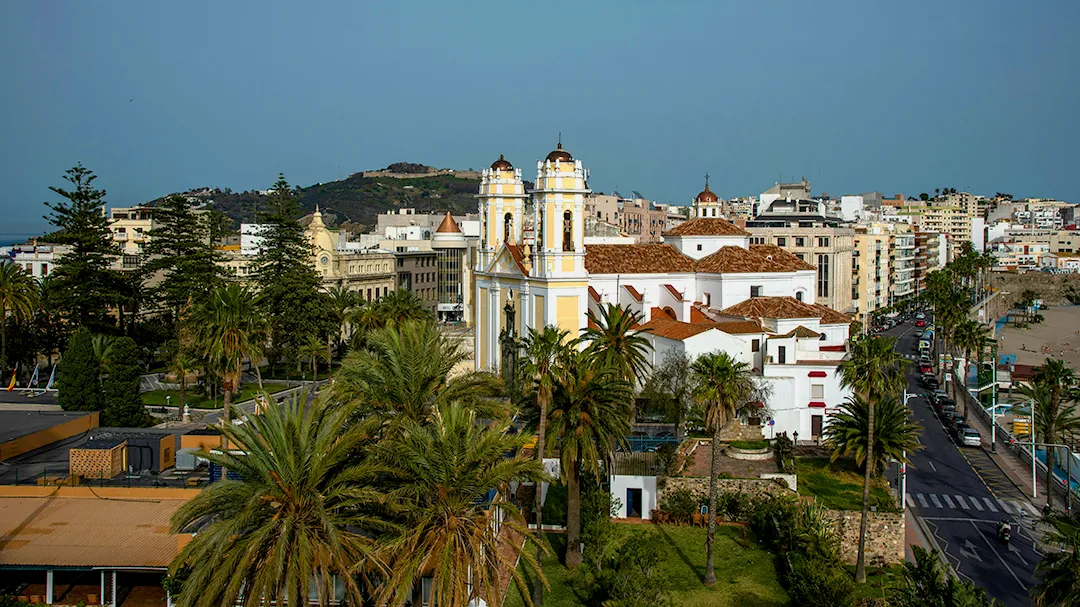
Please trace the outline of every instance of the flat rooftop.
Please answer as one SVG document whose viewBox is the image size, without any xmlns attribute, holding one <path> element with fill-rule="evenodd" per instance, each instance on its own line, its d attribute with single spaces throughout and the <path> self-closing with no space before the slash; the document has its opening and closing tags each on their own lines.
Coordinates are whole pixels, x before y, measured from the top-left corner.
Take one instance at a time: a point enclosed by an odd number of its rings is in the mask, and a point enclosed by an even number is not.
<svg viewBox="0 0 1080 607">
<path fill-rule="evenodd" d="M 89 412 L 43 411 L 22 411 L 0 410 L 0 443 L 2 443 L 35 433 L 72 420 L 89 415 Z"/>
</svg>

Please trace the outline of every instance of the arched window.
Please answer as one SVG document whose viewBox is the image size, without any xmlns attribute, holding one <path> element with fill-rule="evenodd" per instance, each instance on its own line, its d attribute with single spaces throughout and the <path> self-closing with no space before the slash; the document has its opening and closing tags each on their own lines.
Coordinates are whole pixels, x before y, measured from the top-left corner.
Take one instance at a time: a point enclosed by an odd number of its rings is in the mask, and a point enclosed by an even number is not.
<svg viewBox="0 0 1080 607">
<path fill-rule="evenodd" d="M 563 219 L 563 244 L 562 249 L 565 251 L 574 251 L 573 240 L 573 223 L 572 214 L 569 210 L 564 212 Z"/>
<path fill-rule="evenodd" d="M 803 301 L 803 291 L 797 291 L 795 294 L 796 299 L 801 302 Z"/>
<path fill-rule="evenodd" d="M 504 216 L 504 231 L 503 238 L 505 243 L 509 243 L 512 242 L 512 223 L 513 219 L 511 213 L 506 213 Z"/>
</svg>

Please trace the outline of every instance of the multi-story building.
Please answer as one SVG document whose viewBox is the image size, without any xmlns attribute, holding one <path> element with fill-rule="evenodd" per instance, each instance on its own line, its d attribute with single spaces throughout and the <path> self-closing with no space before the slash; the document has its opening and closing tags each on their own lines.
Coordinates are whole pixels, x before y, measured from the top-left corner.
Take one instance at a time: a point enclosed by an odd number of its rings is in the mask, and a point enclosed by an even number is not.
<svg viewBox="0 0 1080 607">
<path fill-rule="evenodd" d="M 943 266 L 940 254 L 942 240 L 937 233 L 916 231 L 914 235 L 915 248 L 914 263 L 914 288 L 917 295 L 927 288 L 927 278 L 929 273 Z"/>
<path fill-rule="evenodd" d="M 584 210 L 586 216 L 597 221 L 618 226 L 622 233 L 639 243 L 660 242 L 662 233 L 668 228 L 670 222 L 678 223 L 678 215 L 672 217 L 665 205 L 657 205 L 645 198 L 635 191 L 633 198 L 627 198 L 616 192 L 609 194 L 591 194 L 585 198 Z"/>
<path fill-rule="evenodd" d="M 899 223 L 890 241 L 890 303 L 915 293 L 916 249 L 916 238 L 908 226 Z"/>
<path fill-rule="evenodd" d="M 865 320 L 869 314 L 886 307 L 915 292 L 916 252 L 916 237 L 905 224 L 872 223 L 855 226 L 856 250 L 852 293 L 859 320 Z"/>
<path fill-rule="evenodd" d="M 412 292 L 433 315 L 437 312 L 439 276 L 438 263 L 438 252 L 432 251 L 410 251 L 393 253 L 396 260 L 397 289 Z"/>
<path fill-rule="evenodd" d="M 816 301 L 832 309 L 847 313 L 855 312 L 852 296 L 852 285 L 855 243 L 855 232 L 853 228 L 821 213 L 821 204 L 814 201 L 777 201 L 772 203 L 767 211 L 748 221 L 745 228 L 751 235 L 750 240 L 751 244 L 774 245 L 789 251 L 801 260 L 816 267 Z"/>
<path fill-rule="evenodd" d="M 471 325 L 473 316 L 472 301 L 472 294 L 474 283 L 473 269 L 475 265 L 476 241 L 469 242 L 455 220 L 447 213 L 433 237 L 431 245 L 438 258 L 438 285 L 437 310 L 439 318 L 444 321 L 461 322 Z"/>
<path fill-rule="evenodd" d="M 120 256 L 114 263 L 114 269 L 125 270 L 135 270 L 140 267 L 143 257 L 144 246 L 149 240 L 149 233 L 153 229 L 152 208 L 143 206 L 115 208 L 109 210 L 109 228 L 112 234 L 112 239 L 120 249 Z"/>
</svg>

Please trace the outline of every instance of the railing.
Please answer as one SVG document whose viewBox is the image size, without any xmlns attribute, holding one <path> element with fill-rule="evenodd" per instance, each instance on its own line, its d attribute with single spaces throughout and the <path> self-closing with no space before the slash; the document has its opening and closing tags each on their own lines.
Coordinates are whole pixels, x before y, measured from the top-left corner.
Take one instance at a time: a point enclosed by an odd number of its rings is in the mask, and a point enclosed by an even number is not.
<svg viewBox="0 0 1080 607">
<path fill-rule="evenodd" d="M 630 447 L 630 451 L 635 452 L 650 452 L 654 451 L 664 444 L 668 443 L 677 445 L 679 441 L 676 437 L 672 436 L 660 437 L 638 436 L 626 437 Z"/>
</svg>

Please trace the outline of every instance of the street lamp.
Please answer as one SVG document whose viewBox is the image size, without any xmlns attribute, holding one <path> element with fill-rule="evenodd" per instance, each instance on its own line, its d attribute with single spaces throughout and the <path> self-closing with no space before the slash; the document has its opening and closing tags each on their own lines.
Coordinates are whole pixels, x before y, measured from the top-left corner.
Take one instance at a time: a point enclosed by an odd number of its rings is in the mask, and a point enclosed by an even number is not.
<svg viewBox="0 0 1080 607">
<path fill-rule="evenodd" d="M 906 510 L 906 449 L 902 453 L 902 458 L 900 471 L 901 489 L 901 494 L 902 510 Z M 908 401 L 916 396 L 916 394 L 909 394 L 905 389 L 903 393 L 903 403 L 905 407 L 907 407 Z"/>
</svg>

